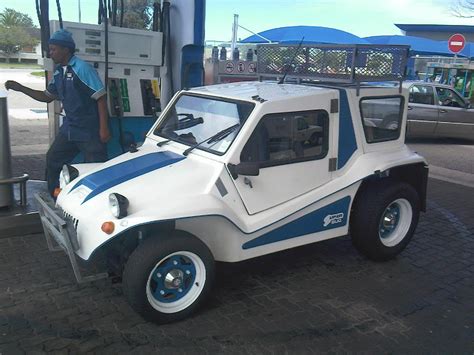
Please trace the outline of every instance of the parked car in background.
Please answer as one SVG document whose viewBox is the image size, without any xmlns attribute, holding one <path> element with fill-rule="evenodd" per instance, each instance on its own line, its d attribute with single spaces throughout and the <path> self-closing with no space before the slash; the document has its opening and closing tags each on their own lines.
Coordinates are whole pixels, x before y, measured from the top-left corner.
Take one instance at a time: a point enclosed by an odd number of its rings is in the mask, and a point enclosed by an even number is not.
<svg viewBox="0 0 474 355">
<path fill-rule="evenodd" d="M 469 139 L 474 141 L 474 109 L 468 101 L 463 98 L 461 94 L 449 86 L 436 83 L 417 81 L 407 81 L 402 85 L 409 90 L 409 96 L 407 126 L 407 137 L 439 137 Z"/>
</svg>

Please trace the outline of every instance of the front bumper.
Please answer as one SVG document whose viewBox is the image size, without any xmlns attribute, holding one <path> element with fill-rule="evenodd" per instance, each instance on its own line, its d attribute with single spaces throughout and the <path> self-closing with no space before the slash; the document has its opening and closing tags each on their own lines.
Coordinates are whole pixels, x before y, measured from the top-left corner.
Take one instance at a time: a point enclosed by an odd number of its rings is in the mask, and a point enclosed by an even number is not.
<svg viewBox="0 0 474 355">
<path fill-rule="evenodd" d="M 108 277 L 108 273 L 100 273 L 84 276 L 80 269 L 75 252 L 79 247 L 74 221 L 65 215 L 61 210 L 56 207 L 54 202 L 49 195 L 42 193 L 38 193 L 34 195 L 38 203 L 38 208 L 49 251 L 56 251 L 63 250 L 68 256 L 72 266 L 74 274 L 78 283 L 89 282 Z"/>
</svg>

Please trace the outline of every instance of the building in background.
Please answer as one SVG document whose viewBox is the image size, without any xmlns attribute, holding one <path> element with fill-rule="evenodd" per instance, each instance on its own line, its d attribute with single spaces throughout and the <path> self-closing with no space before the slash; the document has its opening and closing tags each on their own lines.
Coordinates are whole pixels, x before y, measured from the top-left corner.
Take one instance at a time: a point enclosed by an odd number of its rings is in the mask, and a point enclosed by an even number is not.
<svg viewBox="0 0 474 355">
<path fill-rule="evenodd" d="M 402 32 L 405 36 L 412 36 L 425 38 L 434 40 L 443 41 L 447 41 L 451 35 L 458 33 L 463 34 L 467 42 L 474 42 L 474 26 L 460 25 L 447 25 L 425 24 L 395 24 Z"/>
<path fill-rule="evenodd" d="M 40 30 L 37 28 L 25 28 L 29 35 L 38 40 L 38 44 L 34 46 L 25 46 L 17 53 L 10 55 L 8 59 L 9 63 L 29 63 L 43 65 L 43 59 L 41 53 L 41 42 Z M 0 62 L 7 62 L 6 56 L 0 51 Z"/>
</svg>

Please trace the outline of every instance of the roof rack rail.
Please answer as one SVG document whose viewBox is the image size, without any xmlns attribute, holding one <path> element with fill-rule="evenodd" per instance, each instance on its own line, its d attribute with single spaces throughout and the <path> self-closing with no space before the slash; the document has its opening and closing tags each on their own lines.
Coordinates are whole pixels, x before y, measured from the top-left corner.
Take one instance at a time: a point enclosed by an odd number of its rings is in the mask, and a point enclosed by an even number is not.
<svg viewBox="0 0 474 355">
<path fill-rule="evenodd" d="M 361 82 L 377 82 L 390 81 L 399 82 L 399 88 L 406 75 L 406 68 L 410 46 L 398 45 L 320 45 L 306 44 L 299 47 L 298 45 L 262 44 L 257 46 L 257 71 L 260 80 L 278 80 L 286 74 L 287 80 L 300 82 L 304 80 L 351 84 L 356 84 L 359 89 Z"/>
</svg>

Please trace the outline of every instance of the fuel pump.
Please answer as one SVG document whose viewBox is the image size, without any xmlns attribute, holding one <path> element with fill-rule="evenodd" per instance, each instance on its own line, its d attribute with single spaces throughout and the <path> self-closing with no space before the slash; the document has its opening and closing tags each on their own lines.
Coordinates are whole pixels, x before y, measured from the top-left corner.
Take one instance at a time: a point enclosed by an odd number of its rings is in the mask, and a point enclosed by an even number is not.
<svg viewBox="0 0 474 355">
<path fill-rule="evenodd" d="M 119 27 L 116 14 L 118 7 L 117 1 L 113 2 L 111 7 L 107 7 L 107 2 L 100 1 L 99 16 L 100 25 L 43 19 L 40 23 L 48 23 L 50 35 L 62 27 L 71 32 L 75 41 L 77 55 L 94 67 L 98 72 L 107 89 L 108 96 L 109 122 L 112 138 L 108 145 L 109 158 L 125 152 L 131 144 L 139 144 L 171 97 L 179 89 L 203 85 L 204 71 L 203 64 L 204 22 L 205 0 L 193 0 L 194 6 L 190 6 L 189 0 L 175 0 L 172 4 L 168 1 L 161 2 L 157 1 L 153 6 L 154 12 L 151 30 L 142 30 Z M 47 105 L 51 121 L 56 123 L 50 125 L 51 139 L 55 136 L 60 123 L 58 102 Z M 45 66 L 50 78 L 54 69 L 54 63 L 45 57 Z M 179 22 L 186 17 L 191 18 L 185 23 Z M 122 24 L 123 9 L 120 22 Z M 79 156 L 76 161 L 82 161 Z"/>
<path fill-rule="evenodd" d="M 108 147 L 110 157 L 119 154 L 131 144 L 143 141 L 145 134 L 156 118 L 155 111 L 160 111 L 159 72 L 158 68 L 162 65 L 162 48 L 163 36 L 161 32 L 123 28 L 104 24 L 98 25 L 69 22 L 64 22 L 63 27 L 72 33 L 76 46 L 76 54 L 96 69 L 108 90 L 109 125 L 114 138 Z M 60 22 L 51 20 L 50 27 L 52 33 L 60 28 Z M 108 38 L 108 49 L 105 53 L 105 42 Z M 53 63 L 50 64 L 49 70 L 54 70 Z"/>
</svg>

